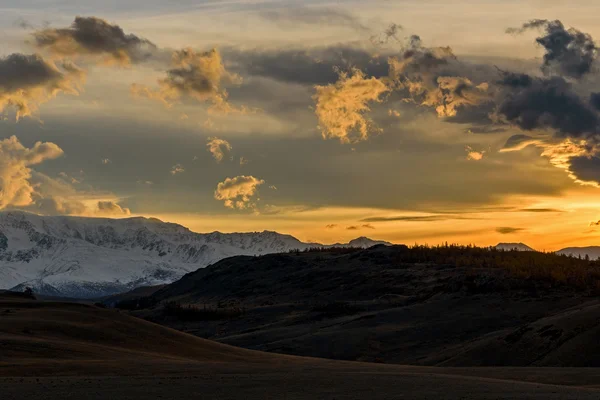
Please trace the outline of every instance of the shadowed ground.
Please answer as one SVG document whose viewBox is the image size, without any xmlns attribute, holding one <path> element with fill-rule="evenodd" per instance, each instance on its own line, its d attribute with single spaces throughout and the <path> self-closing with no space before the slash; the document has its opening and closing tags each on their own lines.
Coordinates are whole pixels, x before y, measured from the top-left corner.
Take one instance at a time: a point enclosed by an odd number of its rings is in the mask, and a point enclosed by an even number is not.
<svg viewBox="0 0 600 400">
<path fill-rule="evenodd" d="M 600 391 L 594 387 L 600 380 L 600 374 L 596 369 L 484 368 L 452 368 L 414 367 L 325 360 L 272 354 L 242 349 L 213 342 L 134 318 L 119 312 L 81 304 L 38 301 L 18 295 L 0 294 L 0 386 L 3 400 L 28 398 L 45 399 L 129 399 L 152 398 L 271 399 L 503 399 L 599 399 Z"/>
</svg>

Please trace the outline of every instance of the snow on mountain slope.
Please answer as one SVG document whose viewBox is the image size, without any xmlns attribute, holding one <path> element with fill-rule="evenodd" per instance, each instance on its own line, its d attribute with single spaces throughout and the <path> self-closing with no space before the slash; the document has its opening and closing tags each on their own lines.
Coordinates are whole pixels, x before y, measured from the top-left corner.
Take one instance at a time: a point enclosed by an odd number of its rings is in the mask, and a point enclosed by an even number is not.
<svg viewBox="0 0 600 400">
<path fill-rule="evenodd" d="M 589 247 L 572 247 L 563 249 L 556 252 L 558 254 L 568 255 L 568 256 L 585 258 L 587 256 L 591 260 L 595 260 L 600 259 L 600 246 L 591 246 Z"/>
<path fill-rule="evenodd" d="M 500 243 L 494 247 L 498 250 L 510 251 L 514 250 L 519 251 L 535 251 L 534 249 L 530 247 L 523 243 Z"/>
<path fill-rule="evenodd" d="M 217 232 L 206 234 L 195 233 L 180 225 L 144 218 L 115 219 L 70 217 L 63 216 L 49 217 L 14 211 L 10 212 L 0 212 L 0 289 L 21 289 L 30 285 L 38 293 L 73 297 L 90 298 L 118 293 L 142 286 L 171 283 L 187 273 L 235 255 L 258 255 L 281 252 L 297 249 L 302 250 L 316 245 L 302 242 L 291 236 L 268 231 L 252 233 L 239 233 L 225 234 Z M 344 246 L 367 247 L 382 243 L 360 238 Z"/>
</svg>

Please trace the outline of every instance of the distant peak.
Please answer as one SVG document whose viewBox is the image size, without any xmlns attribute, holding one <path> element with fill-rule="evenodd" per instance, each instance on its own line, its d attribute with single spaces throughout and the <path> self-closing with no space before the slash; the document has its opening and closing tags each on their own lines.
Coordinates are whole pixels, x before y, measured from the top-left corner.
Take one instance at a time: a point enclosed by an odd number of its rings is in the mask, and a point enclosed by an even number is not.
<svg viewBox="0 0 600 400">
<path fill-rule="evenodd" d="M 352 240 L 348 243 L 351 246 L 360 244 L 362 248 L 363 247 L 370 247 L 376 245 L 382 244 L 387 246 L 392 245 L 392 243 L 384 241 L 376 240 L 363 236 L 357 238 Z"/>
<path fill-rule="evenodd" d="M 500 243 L 495 246 L 496 249 L 501 250 L 506 250 L 511 251 L 509 250 L 524 251 L 535 251 L 534 249 L 527 245 L 521 242 L 517 243 Z"/>
</svg>

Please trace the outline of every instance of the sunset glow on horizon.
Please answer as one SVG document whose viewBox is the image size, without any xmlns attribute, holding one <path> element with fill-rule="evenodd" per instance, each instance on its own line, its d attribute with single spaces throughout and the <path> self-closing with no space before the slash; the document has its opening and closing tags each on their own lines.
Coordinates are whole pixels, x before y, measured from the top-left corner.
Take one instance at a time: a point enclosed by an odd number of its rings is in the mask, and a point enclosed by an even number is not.
<svg viewBox="0 0 600 400">
<path fill-rule="evenodd" d="M 23 210 L 39 214 L 118 218 L 141 216 L 177 223 L 197 232 L 240 232 L 269 230 L 292 235 L 305 242 L 337 243 L 361 236 L 403 244 L 461 243 L 488 246 L 503 242 L 523 242 L 538 250 L 553 251 L 564 247 L 600 245 L 600 83 L 598 2 L 580 1 L 577 8 L 555 1 L 489 1 L 472 10 L 468 1 L 357 2 L 353 1 L 128 1 L 114 9 L 90 0 L 30 1 L 5 0 L 0 7 L 0 28 L 6 37 L 0 56 L 0 210 Z"/>
</svg>

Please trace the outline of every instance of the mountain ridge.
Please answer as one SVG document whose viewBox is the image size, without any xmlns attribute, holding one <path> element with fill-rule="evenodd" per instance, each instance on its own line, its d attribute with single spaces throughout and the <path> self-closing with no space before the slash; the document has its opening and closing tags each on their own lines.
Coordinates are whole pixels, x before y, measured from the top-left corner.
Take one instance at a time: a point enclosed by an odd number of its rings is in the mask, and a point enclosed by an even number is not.
<svg viewBox="0 0 600 400">
<path fill-rule="evenodd" d="M 71 297 L 92 298 L 128 291 L 137 287 L 170 283 L 189 272 L 205 267 L 224 258 L 240 255 L 258 255 L 332 246 L 313 243 L 305 243 L 290 235 L 269 231 L 242 233 L 197 233 L 179 224 L 164 222 L 154 218 L 135 217 L 122 219 L 76 217 L 64 216 L 44 216 L 18 211 L 0 212 L 0 289 L 21 290 L 28 286 L 42 294 Z M 340 246 L 354 247 L 388 243 L 359 237 L 359 242 L 344 244 Z"/>
<path fill-rule="evenodd" d="M 494 247 L 499 250 L 509 251 L 513 250 L 520 251 L 536 251 L 536 250 L 529 246 L 521 242 L 515 243 L 508 243 L 503 242 L 499 243 L 495 246 Z"/>
</svg>

